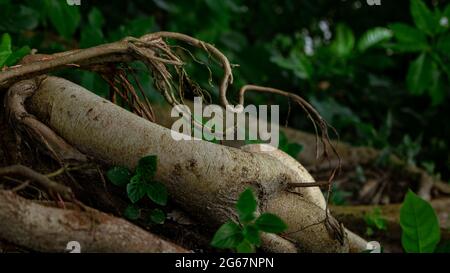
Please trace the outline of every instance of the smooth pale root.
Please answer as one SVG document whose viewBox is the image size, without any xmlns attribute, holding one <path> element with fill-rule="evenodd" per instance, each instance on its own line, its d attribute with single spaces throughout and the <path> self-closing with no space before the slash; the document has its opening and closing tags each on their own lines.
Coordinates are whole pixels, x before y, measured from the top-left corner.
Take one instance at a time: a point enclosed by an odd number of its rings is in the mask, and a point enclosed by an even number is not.
<svg viewBox="0 0 450 273">
<path fill-rule="evenodd" d="M 304 168 L 287 164 L 278 157 L 267 153 L 253 152 L 247 147 L 247 151 L 202 141 L 176 141 L 171 138 L 170 130 L 141 118 L 71 82 L 60 78 L 48 77 L 42 82 L 38 91 L 31 99 L 29 109 L 70 143 L 89 155 L 113 165 L 121 165 L 133 169 L 141 157 L 148 155 L 156 155 L 158 159 L 157 179 L 166 184 L 172 199 L 191 214 L 205 220 L 212 226 L 216 226 L 235 216 L 235 203 L 239 195 L 245 188 L 252 186 L 259 197 L 261 209 L 269 209 L 274 213 L 279 214 L 292 230 L 303 228 L 303 223 L 320 222 L 323 218 L 323 196 L 318 188 L 307 188 L 301 189 L 303 197 L 296 195 L 295 202 L 280 197 L 288 182 L 313 182 L 314 180 Z M 295 236 L 289 236 L 302 250 L 317 252 L 344 252 L 348 250 L 348 242 L 343 245 L 330 237 L 323 224 L 317 224 L 306 232 L 297 232 Z M 287 200 L 291 205 L 288 212 L 285 205 L 281 204 Z M 274 251 L 279 248 L 264 245 L 266 249 Z M 309 210 L 310 206 L 317 209 Z M 265 240 L 269 243 L 273 240 Z"/>
<path fill-rule="evenodd" d="M 84 212 L 78 208 L 72 209 L 61 209 L 37 203 L 21 197 L 9 191 L 0 190 L 0 222 L 5 224 L 0 224 L 0 237 L 20 246 L 24 246 L 35 251 L 52 252 L 64 252 L 68 243 L 75 240 L 81 244 L 81 252 L 152 252 L 183 253 L 188 251 L 140 228 L 131 224 L 123 219 L 111 216 L 93 209 Z"/>
</svg>

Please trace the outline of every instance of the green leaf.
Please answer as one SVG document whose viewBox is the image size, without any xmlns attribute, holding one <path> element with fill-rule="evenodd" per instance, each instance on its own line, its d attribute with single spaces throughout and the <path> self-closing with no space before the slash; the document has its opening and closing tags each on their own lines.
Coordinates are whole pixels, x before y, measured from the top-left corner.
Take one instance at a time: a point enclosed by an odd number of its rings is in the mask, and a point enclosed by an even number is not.
<svg viewBox="0 0 450 273">
<path fill-rule="evenodd" d="M 432 81 L 432 69 L 433 63 L 430 57 L 426 53 L 422 53 L 418 58 L 411 63 L 409 67 L 406 81 L 408 89 L 412 94 L 418 95 L 423 94 L 425 90 L 429 87 Z"/>
<path fill-rule="evenodd" d="M 138 202 L 147 192 L 148 188 L 146 183 L 142 181 L 141 177 L 138 175 L 136 175 L 131 178 L 131 182 L 127 185 L 127 193 L 130 200 L 134 203 Z"/>
<path fill-rule="evenodd" d="M 156 172 L 157 166 L 157 156 L 150 155 L 142 158 L 139 160 L 138 165 L 136 169 L 136 174 L 140 175 L 146 182 L 152 181 L 153 178 Z"/>
<path fill-rule="evenodd" d="M 11 46 L 11 38 L 9 34 L 7 33 L 6 33 L 2 35 L 0 42 L 0 69 L 1 69 L 11 54 L 12 53 Z"/>
<path fill-rule="evenodd" d="M 88 16 L 88 20 L 90 25 L 93 27 L 98 28 L 102 28 L 105 22 L 105 20 L 102 13 L 101 12 L 98 8 L 94 7 L 95 8 L 92 8 Z"/>
<path fill-rule="evenodd" d="M 106 175 L 107 175 L 107 177 L 111 182 L 112 183 L 117 186 L 124 186 L 128 184 L 129 183 L 132 176 L 131 172 L 126 168 L 124 167 L 116 166 L 109 170 L 108 171 Z"/>
<path fill-rule="evenodd" d="M 435 249 L 440 240 L 440 229 L 438 220 L 435 212 L 429 203 L 419 197 L 413 192 L 410 189 L 407 194 L 400 210 L 400 223 L 402 230 L 402 243 L 403 247 L 407 253 L 432 253 Z"/>
<path fill-rule="evenodd" d="M 440 37 L 437 43 L 436 48 L 442 52 L 444 54 L 445 54 L 450 57 L 450 33 L 446 33 Z M 450 21 L 450 18 L 449 19 Z"/>
<path fill-rule="evenodd" d="M 447 241 L 440 242 L 435 251 L 435 253 L 450 253 L 450 240 L 445 240 Z"/>
<path fill-rule="evenodd" d="M 54 0 L 45 0 L 44 2 L 50 21 L 60 35 L 67 39 L 72 39 L 72 36 L 75 32 L 79 25 L 81 18 L 79 7 L 75 6 L 71 6 L 66 3 L 66 1 Z"/>
<path fill-rule="evenodd" d="M 352 51 L 354 47 L 355 42 L 355 38 L 353 33 L 352 30 L 345 25 L 341 24 L 338 24 L 336 30 L 335 38 L 331 45 L 332 50 L 337 56 L 342 57 L 346 57 L 351 54 Z"/>
<path fill-rule="evenodd" d="M 160 209 L 155 209 L 151 211 L 150 216 L 150 220 L 155 223 L 158 224 L 163 224 L 165 222 L 166 216 L 164 212 Z"/>
<path fill-rule="evenodd" d="M 290 143 L 286 145 L 286 150 L 285 152 L 295 159 L 296 159 L 298 155 L 303 149 L 304 148 L 303 145 L 296 143 Z"/>
<path fill-rule="evenodd" d="M 31 50 L 28 46 L 24 46 L 22 47 L 16 51 L 13 52 L 8 58 L 5 64 L 5 65 L 9 66 L 13 66 L 14 65 L 21 60 L 24 56 L 28 55 Z"/>
<path fill-rule="evenodd" d="M 429 94 L 432 100 L 432 105 L 437 105 L 441 104 L 444 100 L 447 94 L 447 92 L 445 89 L 444 82 L 441 71 L 438 68 L 437 64 L 433 62 L 431 73 L 432 73 L 432 80 L 429 89 Z"/>
<path fill-rule="evenodd" d="M 428 34 L 433 35 L 439 25 L 437 20 L 433 13 L 428 8 L 425 3 L 421 0 L 411 0 L 410 9 L 411 14 L 413 18 L 415 25 L 422 31 Z"/>
<path fill-rule="evenodd" d="M 254 247 L 251 243 L 246 240 L 243 240 L 236 248 L 237 252 L 240 253 L 254 253 L 255 251 Z"/>
<path fill-rule="evenodd" d="M 386 28 L 381 27 L 377 27 L 377 28 L 370 29 L 363 34 L 359 40 L 357 45 L 359 52 L 363 52 L 372 47 L 373 47 L 382 42 L 390 39 L 393 35 L 392 31 Z"/>
<path fill-rule="evenodd" d="M 137 220 L 140 216 L 140 209 L 137 207 L 133 205 L 128 205 L 124 212 L 124 216 L 128 219 L 133 220 Z"/>
<path fill-rule="evenodd" d="M 235 223 L 231 221 L 229 221 L 221 226 L 217 231 L 214 236 L 211 243 L 212 246 L 218 248 L 234 248 L 238 246 L 243 240 L 243 236 L 241 228 Z"/>
<path fill-rule="evenodd" d="M 159 205 L 163 206 L 167 204 L 168 196 L 167 190 L 164 184 L 163 184 L 159 182 L 152 182 L 147 185 L 147 196 L 154 202 Z"/>
<path fill-rule="evenodd" d="M 104 21 L 103 15 L 101 13 L 97 8 L 93 8 L 90 12 L 88 16 L 89 26 L 84 27 L 81 29 L 80 46 L 82 48 L 86 48 L 101 44 L 105 42 L 104 36 L 101 28 L 103 27 Z"/>
<path fill-rule="evenodd" d="M 265 232 L 272 233 L 280 233 L 286 230 L 287 229 L 287 225 L 277 216 L 273 214 L 269 213 L 263 213 L 256 219 L 255 224 L 258 229 Z"/>
<path fill-rule="evenodd" d="M 395 23 L 388 26 L 393 32 L 394 36 L 399 43 L 394 45 L 393 48 L 395 50 L 405 52 L 415 52 L 425 50 L 428 46 L 426 36 L 420 31 L 408 25 L 401 23 Z"/>
<path fill-rule="evenodd" d="M 243 235 L 246 240 L 253 244 L 257 246 L 259 246 L 261 242 L 260 237 L 259 230 L 256 226 L 252 225 L 246 225 L 243 230 Z"/>
<path fill-rule="evenodd" d="M 256 210 L 257 206 L 257 202 L 251 189 L 247 188 L 244 192 L 242 192 L 238 200 L 236 205 L 237 211 L 239 215 L 239 219 L 243 222 L 252 221 L 254 218 L 254 214 Z"/>
</svg>

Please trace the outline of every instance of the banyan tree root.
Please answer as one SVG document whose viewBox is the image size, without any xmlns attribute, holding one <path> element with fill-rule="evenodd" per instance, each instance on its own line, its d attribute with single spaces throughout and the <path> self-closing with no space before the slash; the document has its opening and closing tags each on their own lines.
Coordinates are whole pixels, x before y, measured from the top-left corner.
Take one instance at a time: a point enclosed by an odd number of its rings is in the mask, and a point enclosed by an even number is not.
<svg viewBox="0 0 450 273">
<path fill-rule="evenodd" d="M 126 221 L 86 207 L 70 209 L 61 209 L 39 204 L 21 197 L 10 191 L 0 190 L 0 238 L 9 242 L 35 251 L 50 252 L 65 252 L 69 242 L 74 241 L 78 242 L 81 247 L 80 252 L 155 252 L 182 253 L 188 251 L 170 242 L 164 240 Z"/>
<path fill-rule="evenodd" d="M 356 235 L 348 231 L 330 215 L 326 217 L 326 203 L 320 189 L 316 187 L 290 187 L 291 184 L 306 183 L 314 183 L 314 179 L 299 163 L 281 151 L 261 152 L 261 145 L 251 145 L 238 149 L 196 140 L 175 141 L 171 136 L 170 130 L 139 117 L 99 97 L 79 86 L 61 78 L 49 77 L 42 80 L 36 93 L 30 98 L 28 110 L 68 142 L 86 155 L 113 165 L 126 166 L 131 169 L 135 168 L 139 159 L 147 155 L 157 155 L 159 163 L 156 178 L 166 184 L 173 201 L 198 219 L 206 219 L 211 226 L 216 227 L 229 219 L 237 219 L 234 209 L 235 203 L 240 193 L 247 187 L 252 187 L 259 197 L 259 212 L 269 211 L 281 216 L 290 229 L 280 236 L 264 236 L 263 246 L 266 250 L 279 252 L 283 245 L 299 251 L 320 252 L 336 252 L 361 251 L 366 248 L 366 242 Z"/>
</svg>

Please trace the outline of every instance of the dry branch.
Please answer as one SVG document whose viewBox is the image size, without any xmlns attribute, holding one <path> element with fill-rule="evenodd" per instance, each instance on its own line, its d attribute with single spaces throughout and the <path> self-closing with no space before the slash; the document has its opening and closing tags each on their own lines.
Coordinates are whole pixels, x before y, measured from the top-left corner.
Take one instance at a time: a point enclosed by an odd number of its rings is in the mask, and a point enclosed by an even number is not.
<svg viewBox="0 0 450 273">
<path fill-rule="evenodd" d="M 41 205 L 21 197 L 9 191 L 0 190 L 0 238 L 20 246 L 37 251 L 50 252 L 64 252 L 69 241 L 79 241 L 82 252 L 187 252 L 186 250 L 172 243 L 166 241 L 135 226 L 124 220 L 106 214 L 93 209 L 82 210 L 70 209 L 62 209 Z"/>
</svg>

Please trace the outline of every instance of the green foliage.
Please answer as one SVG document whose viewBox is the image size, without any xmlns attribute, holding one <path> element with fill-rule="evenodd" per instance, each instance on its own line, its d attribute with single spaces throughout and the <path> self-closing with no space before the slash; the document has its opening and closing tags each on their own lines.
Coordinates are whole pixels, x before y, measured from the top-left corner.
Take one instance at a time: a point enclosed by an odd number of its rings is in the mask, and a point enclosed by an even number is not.
<svg viewBox="0 0 450 273">
<path fill-rule="evenodd" d="M 366 233 L 368 236 L 372 236 L 375 232 L 376 231 L 383 231 L 387 230 L 387 222 L 385 218 L 384 219 L 381 213 L 381 209 L 378 207 L 376 208 L 375 208 L 370 212 L 364 215 L 364 219 L 366 223 L 367 227 L 366 229 Z"/>
<path fill-rule="evenodd" d="M 255 251 L 255 247 L 259 246 L 261 242 L 260 236 L 260 232 L 275 233 L 280 233 L 286 230 L 287 228 L 286 224 L 276 215 L 268 213 L 263 213 L 257 218 L 255 214 L 258 206 L 257 201 L 251 189 L 247 188 L 240 196 L 236 204 L 236 209 L 239 217 L 240 225 L 232 221 L 229 221 L 222 225 L 216 232 L 211 242 L 211 245 L 217 248 L 223 248 L 234 249 L 239 253 L 251 253 Z"/>
<path fill-rule="evenodd" d="M 130 220 L 135 220 L 139 219 L 141 211 L 140 210 L 137 206 L 133 205 L 128 205 L 124 212 L 125 213 L 123 213 L 126 218 Z"/>
<path fill-rule="evenodd" d="M 405 251 L 409 253 L 430 253 L 434 252 L 440 239 L 440 232 L 439 223 L 435 211 L 428 202 L 420 198 L 413 192 L 409 190 L 402 205 L 400 212 L 400 223 L 402 230 L 402 244 Z"/>
<path fill-rule="evenodd" d="M 162 224 L 165 222 L 166 216 L 164 212 L 160 209 L 155 209 L 151 211 L 150 215 L 150 219 L 153 223 Z"/>
<path fill-rule="evenodd" d="M 75 6 L 71 6 L 66 3 L 66 1 L 54 0 L 44 0 L 43 3 L 49 19 L 53 26 L 58 32 L 61 36 L 67 39 L 70 39 L 77 29 L 80 23 L 81 17 L 79 7 Z"/>
<path fill-rule="evenodd" d="M 438 8 L 433 13 L 422 0 L 410 0 L 410 11 L 416 28 L 410 26 L 402 23 L 393 24 L 390 26 L 397 41 L 391 48 L 400 52 L 416 52 L 420 54 L 410 63 L 406 78 L 407 89 L 414 95 L 421 95 L 426 92 L 431 98 L 433 104 L 437 105 L 442 103 L 447 95 L 450 76 L 450 70 L 447 64 L 447 52 L 450 52 L 450 43 L 448 42 L 450 33 L 448 27 L 441 26 L 440 21 L 443 18 L 449 18 L 442 15 Z M 446 10 L 450 10 L 450 5 L 448 5 Z"/>
<path fill-rule="evenodd" d="M 125 167 L 116 166 L 111 169 L 107 171 L 107 177 L 114 185 L 119 186 L 125 186 L 129 183 L 132 176 L 131 172 Z"/>
<path fill-rule="evenodd" d="M 0 41 L 0 69 L 4 66 L 11 66 L 15 64 L 26 55 L 30 52 L 30 48 L 27 46 L 22 47 L 15 51 L 13 51 L 12 47 L 12 43 L 11 36 L 7 33 L 5 33 L 1 36 Z"/>
<path fill-rule="evenodd" d="M 116 166 L 107 171 L 107 177 L 115 186 L 126 187 L 126 193 L 133 205 L 128 206 L 124 213 L 127 218 L 134 220 L 140 217 L 140 213 L 136 212 L 138 208 L 135 204 L 139 202 L 145 195 L 156 204 L 162 206 L 166 206 L 168 199 L 168 193 L 165 185 L 154 180 L 157 168 L 157 157 L 152 155 L 141 158 L 138 162 L 134 175 L 131 171 L 124 167 Z M 165 216 L 164 212 L 159 209 L 154 209 L 150 215 L 150 219 L 159 224 L 164 222 Z"/>
</svg>

